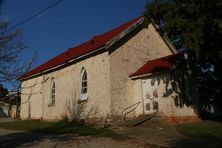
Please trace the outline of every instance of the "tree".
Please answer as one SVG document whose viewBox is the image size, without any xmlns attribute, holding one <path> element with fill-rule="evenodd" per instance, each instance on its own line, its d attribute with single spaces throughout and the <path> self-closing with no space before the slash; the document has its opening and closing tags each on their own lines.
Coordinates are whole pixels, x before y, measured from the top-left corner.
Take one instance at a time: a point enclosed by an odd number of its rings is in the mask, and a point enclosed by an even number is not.
<svg viewBox="0 0 222 148">
<path fill-rule="evenodd" d="M 10 23 L 5 21 L 0 21 L 0 82 L 3 83 L 8 82 L 12 82 L 14 83 L 17 78 L 29 70 L 33 65 L 37 58 L 37 53 L 33 54 L 32 58 L 25 61 L 23 56 L 25 52 L 27 52 L 28 47 L 26 43 L 23 41 L 21 36 L 22 32 L 20 29 L 13 30 L 9 31 L 8 28 L 10 27 Z M 2 1 L 0 0 L 0 11 L 1 7 Z M 0 13 L 1 16 L 1 11 Z"/>
<path fill-rule="evenodd" d="M 8 93 L 8 91 L 6 87 L 5 89 L 1 83 L 0 86 L 0 100 L 3 96 L 4 98 Z"/>
<path fill-rule="evenodd" d="M 154 0 L 146 5 L 144 14 L 147 22 L 154 21 L 159 27 L 161 33 L 168 36 L 176 48 L 176 49 L 180 51 L 184 49 L 189 56 L 187 61 L 198 82 L 198 91 L 199 95 L 204 93 L 208 100 L 218 98 L 221 94 L 221 83 L 222 71 L 220 70 L 222 66 L 222 11 L 222 1 L 216 0 Z"/>
<path fill-rule="evenodd" d="M 15 31 L 7 33 L 4 33 L 4 31 L 8 29 L 9 24 L 8 22 L 4 22 L 0 21 L 0 82 L 7 82 L 15 80 L 20 76 L 29 70 L 36 60 L 37 56 L 37 54 L 34 54 L 30 60 L 29 62 L 24 62 L 22 58 L 24 57 L 23 55 L 26 50 L 28 47 L 21 39 L 21 30 L 18 29 Z"/>
</svg>

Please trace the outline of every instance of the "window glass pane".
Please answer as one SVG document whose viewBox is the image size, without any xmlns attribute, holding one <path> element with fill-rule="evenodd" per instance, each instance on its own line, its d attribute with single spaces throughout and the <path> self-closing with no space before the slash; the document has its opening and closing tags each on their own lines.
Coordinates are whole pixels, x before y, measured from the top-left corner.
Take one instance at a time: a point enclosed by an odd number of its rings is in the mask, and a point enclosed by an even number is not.
<svg viewBox="0 0 222 148">
<path fill-rule="evenodd" d="M 49 105 L 54 105 L 55 101 L 53 100 L 51 100 L 51 104 Z"/>
<path fill-rule="evenodd" d="M 85 70 L 84 69 L 82 73 L 81 84 L 81 94 L 86 94 L 87 92 L 87 71 Z"/>
<path fill-rule="evenodd" d="M 82 85 L 82 87 L 86 87 L 87 86 L 87 82 L 83 82 Z"/>
<path fill-rule="evenodd" d="M 83 76 L 83 80 L 87 80 L 87 75 L 86 71 L 84 71 Z"/>
<path fill-rule="evenodd" d="M 55 103 L 55 81 L 53 79 L 51 85 L 51 90 L 50 99 L 51 105 L 54 105 Z"/>
</svg>

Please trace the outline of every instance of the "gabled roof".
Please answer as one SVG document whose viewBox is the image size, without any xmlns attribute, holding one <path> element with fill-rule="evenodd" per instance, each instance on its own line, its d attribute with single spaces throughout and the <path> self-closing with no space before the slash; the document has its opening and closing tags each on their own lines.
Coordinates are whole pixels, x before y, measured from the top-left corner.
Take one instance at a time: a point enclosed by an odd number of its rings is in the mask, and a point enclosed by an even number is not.
<svg viewBox="0 0 222 148">
<path fill-rule="evenodd" d="M 182 59 L 183 55 L 183 53 L 179 53 L 175 54 L 164 57 L 152 60 L 149 61 L 141 67 L 135 72 L 131 74 L 130 75 L 131 78 L 140 77 L 144 76 L 148 74 L 158 72 L 162 70 L 170 69 L 174 67 L 176 61 L 180 59 Z"/>
<path fill-rule="evenodd" d="M 69 62 L 72 60 L 76 59 L 83 56 L 87 54 L 89 54 L 101 48 L 102 48 L 114 38 L 123 32 L 137 24 L 143 20 L 143 17 L 138 17 L 110 31 L 100 35 L 92 37 L 90 40 L 75 47 L 71 48 L 57 56 L 41 65 L 35 68 L 18 78 L 20 80 L 26 79 L 32 76 L 44 73 L 45 72 L 51 70 Z"/>
</svg>

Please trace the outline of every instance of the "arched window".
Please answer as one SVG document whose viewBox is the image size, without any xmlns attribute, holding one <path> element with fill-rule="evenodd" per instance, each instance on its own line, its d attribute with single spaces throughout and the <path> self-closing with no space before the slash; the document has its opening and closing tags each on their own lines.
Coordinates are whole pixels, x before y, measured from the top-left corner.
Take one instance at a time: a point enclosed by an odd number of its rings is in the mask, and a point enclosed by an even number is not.
<svg viewBox="0 0 222 148">
<path fill-rule="evenodd" d="M 82 68 L 81 73 L 81 98 L 79 99 L 84 100 L 88 99 L 87 98 L 87 92 L 88 88 L 87 79 L 87 72 L 85 68 Z"/>
<path fill-rule="evenodd" d="M 55 97 L 56 87 L 54 77 L 51 81 L 51 85 L 50 94 L 50 99 L 49 106 L 54 106 L 55 104 Z"/>
</svg>

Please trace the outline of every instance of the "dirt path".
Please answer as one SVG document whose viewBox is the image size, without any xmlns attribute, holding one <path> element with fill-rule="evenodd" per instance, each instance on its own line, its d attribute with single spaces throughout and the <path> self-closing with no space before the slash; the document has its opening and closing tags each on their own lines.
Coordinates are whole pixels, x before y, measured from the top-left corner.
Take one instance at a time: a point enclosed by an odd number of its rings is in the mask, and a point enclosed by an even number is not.
<svg viewBox="0 0 222 148">
<path fill-rule="evenodd" d="M 155 124 L 157 125 L 141 125 L 133 127 L 117 127 L 117 128 L 113 130 L 124 135 L 127 135 L 132 138 L 136 138 L 141 140 L 149 144 L 150 145 L 161 147 L 170 147 L 189 148 L 193 147 L 198 148 L 213 148 L 222 147 L 222 143 L 219 143 L 211 140 L 201 139 L 191 137 L 180 134 L 175 128 L 175 126 L 165 125 L 161 125 Z"/>
<path fill-rule="evenodd" d="M 111 139 L 112 138 L 99 138 L 87 136 L 79 136 L 71 134 L 55 135 L 37 133 L 21 131 L 10 130 L 0 129 L 0 148 L 23 147 L 34 147 L 45 148 L 43 147 L 49 148 L 56 147 L 61 148 L 59 147 L 90 148 L 133 148 L 156 147 L 176 147 L 183 148 L 192 147 L 199 148 L 197 147 L 203 148 L 207 147 L 213 148 L 222 147 L 222 143 L 221 142 L 203 139 L 199 139 L 191 137 L 186 136 L 179 133 L 175 128 L 175 126 L 165 124 L 161 124 L 158 122 L 148 122 L 139 126 L 129 127 L 113 127 L 112 130 L 127 136 L 131 138 L 120 141 Z"/>
<path fill-rule="evenodd" d="M 0 147 L 2 148 L 17 147 L 24 147 L 45 148 L 56 148 L 54 147 L 62 148 L 66 147 L 79 148 L 134 148 L 139 147 L 141 148 L 146 147 L 144 142 L 139 142 L 136 140 L 131 140 L 117 141 L 110 138 L 98 138 L 86 136 L 76 136 L 72 134 L 56 135 L 48 135 L 37 133 L 33 133 L 21 131 L 17 131 L 11 130 L 0 129 Z"/>
</svg>

